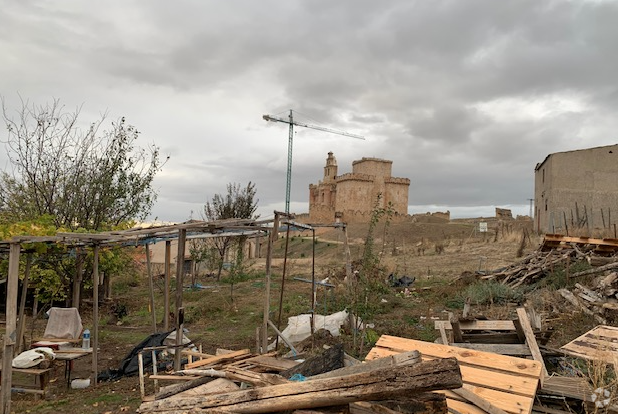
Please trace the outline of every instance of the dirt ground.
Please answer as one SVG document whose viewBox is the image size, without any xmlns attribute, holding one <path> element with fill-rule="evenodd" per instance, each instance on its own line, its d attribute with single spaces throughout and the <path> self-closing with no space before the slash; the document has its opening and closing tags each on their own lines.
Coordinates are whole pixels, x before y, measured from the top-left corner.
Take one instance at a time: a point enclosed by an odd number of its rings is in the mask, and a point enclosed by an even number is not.
<svg viewBox="0 0 618 414">
<path fill-rule="evenodd" d="M 524 234 L 522 225 L 510 227 L 494 225 L 487 234 L 477 233 L 470 222 L 446 223 L 410 223 L 375 229 L 375 251 L 379 253 L 381 263 L 388 271 L 398 275 L 414 276 L 417 280 L 410 295 L 404 297 L 398 290 L 384 296 L 384 311 L 376 317 L 374 331 L 378 334 L 387 334 L 430 340 L 436 339 L 432 318 L 445 318 L 448 312 L 457 310 L 458 302 L 449 303 L 449 298 L 455 298 L 466 285 L 459 278 L 465 272 L 475 273 L 499 268 L 518 261 L 517 251 L 521 250 Z M 203 289 L 186 291 L 183 301 L 186 311 L 187 337 L 203 347 L 203 352 L 214 353 L 217 348 L 232 349 L 255 348 L 255 329 L 261 324 L 264 298 L 264 281 L 260 279 L 249 280 L 236 285 L 232 296 L 230 286 L 210 279 L 200 279 Z M 306 234 L 296 236 L 289 246 L 281 319 L 285 325 L 286 317 L 309 311 L 311 307 L 311 286 L 299 279 L 311 278 L 313 269 L 318 280 L 328 277 L 335 289 L 318 291 L 316 311 L 326 313 L 340 309 L 342 298 L 340 292 L 345 259 L 343 237 L 340 230 L 329 230 L 318 233 L 315 265 L 312 259 L 311 243 Z M 64 378 L 65 365 L 56 361 L 49 396 L 44 400 L 35 400 L 32 395 L 12 394 L 12 413 L 111 413 L 134 412 L 141 402 L 138 377 L 128 377 L 82 389 L 69 389 Z M 112 303 L 106 303 L 99 313 L 103 319 L 100 336 L 99 371 L 116 367 L 134 346 L 151 333 L 146 280 L 115 297 L 112 302 L 125 304 L 130 314 L 120 323 L 110 316 Z M 556 330 L 555 343 L 570 340 L 593 324 L 586 317 L 557 307 L 551 294 L 543 296 L 539 293 L 528 297 Z M 281 290 L 284 247 L 280 239 L 273 262 L 273 302 L 277 303 Z M 352 260 L 360 258 L 368 226 L 349 226 L 348 233 Z M 477 307 L 476 313 L 503 319 L 513 316 L 518 302 Z M 88 378 L 92 369 L 90 357 L 75 361 L 72 373 L 73 378 Z M 528 235 L 523 250 L 524 254 L 537 248 L 541 238 Z M 91 308 L 86 304 L 80 311 L 85 327 L 92 327 Z M 38 321 L 30 335 L 42 334 L 44 322 Z M 253 269 L 264 268 L 264 258 L 251 260 Z M 146 381 L 147 395 L 154 390 L 152 381 Z"/>
</svg>

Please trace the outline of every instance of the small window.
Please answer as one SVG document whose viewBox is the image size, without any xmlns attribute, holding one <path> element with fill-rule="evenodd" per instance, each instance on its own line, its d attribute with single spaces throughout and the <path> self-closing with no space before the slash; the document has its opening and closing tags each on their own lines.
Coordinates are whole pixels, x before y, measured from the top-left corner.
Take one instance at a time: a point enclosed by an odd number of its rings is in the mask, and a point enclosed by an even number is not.
<svg viewBox="0 0 618 414">
<path fill-rule="evenodd" d="M 545 170 L 543 167 L 542 174 L 542 181 L 544 184 L 545 180 Z"/>
</svg>

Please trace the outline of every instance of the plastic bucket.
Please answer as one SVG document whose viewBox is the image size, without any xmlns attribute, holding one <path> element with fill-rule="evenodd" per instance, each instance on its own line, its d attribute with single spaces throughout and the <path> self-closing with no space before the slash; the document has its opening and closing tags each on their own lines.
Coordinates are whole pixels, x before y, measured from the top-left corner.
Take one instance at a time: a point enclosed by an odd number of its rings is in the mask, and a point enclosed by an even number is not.
<svg viewBox="0 0 618 414">
<path fill-rule="evenodd" d="M 80 389 L 87 388 L 90 384 L 90 378 L 86 379 L 75 379 L 71 381 L 71 388 L 74 389 Z"/>
</svg>

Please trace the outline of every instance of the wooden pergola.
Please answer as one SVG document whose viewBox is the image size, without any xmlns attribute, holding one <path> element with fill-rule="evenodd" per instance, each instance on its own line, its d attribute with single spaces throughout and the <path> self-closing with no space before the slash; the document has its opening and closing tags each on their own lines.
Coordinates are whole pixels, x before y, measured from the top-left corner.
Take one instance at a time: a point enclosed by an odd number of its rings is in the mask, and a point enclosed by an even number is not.
<svg viewBox="0 0 618 414">
<path fill-rule="evenodd" d="M 149 245 L 165 241 L 164 331 L 168 329 L 169 301 L 169 291 L 171 272 L 171 240 L 177 240 L 175 313 L 176 317 L 176 343 L 178 347 L 182 342 L 184 258 L 187 239 L 192 239 L 237 236 L 260 237 L 268 235 L 266 262 L 264 312 L 259 348 L 266 353 L 269 326 L 284 340 L 277 327 L 269 318 L 270 306 L 271 268 L 273 245 L 277 238 L 282 224 L 286 226 L 288 232 L 292 228 L 312 231 L 315 240 L 315 227 L 334 227 L 343 229 L 346 259 L 346 275 L 351 278 L 350 254 L 345 223 L 323 224 L 303 224 L 292 221 L 295 215 L 274 211 L 274 219 L 262 220 L 236 219 L 213 221 L 190 221 L 186 223 L 99 233 L 72 233 L 60 232 L 53 236 L 16 236 L 8 240 L 0 241 L 0 250 L 9 251 L 9 265 L 7 281 L 6 310 L 6 329 L 4 339 L 0 397 L 0 414 L 10 414 L 12 375 L 12 360 L 23 338 L 25 297 L 30 260 L 26 260 L 25 279 L 22 288 L 22 299 L 19 306 L 19 319 L 17 306 L 20 257 L 23 248 L 36 243 L 44 243 L 52 245 L 62 245 L 68 248 L 93 249 L 93 329 L 91 333 L 92 360 L 91 383 L 96 385 L 98 369 L 98 319 L 99 253 L 102 248 L 145 246 L 149 284 L 153 332 L 157 330 L 155 310 L 153 280 L 150 264 Z M 315 261 L 312 270 L 312 313 L 315 307 Z M 181 353 L 176 351 L 174 366 L 176 370 L 180 369 Z M 282 279 L 285 279 L 285 260 L 287 260 L 287 242 L 286 247 Z M 74 281 L 74 289 L 78 285 L 82 280 Z M 283 298 L 283 282 L 281 294 Z"/>
<path fill-rule="evenodd" d="M 200 238 L 238 236 L 259 237 L 273 232 L 277 227 L 275 220 L 253 220 L 232 219 L 216 221 L 192 221 L 180 224 L 98 233 L 72 233 L 60 232 L 52 236 L 16 236 L 8 240 L 0 241 L 0 250 L 8 251 L 9 257 L 6 297 L 6 327 L 4 341 L 0 397 L 1 414 L 10 414 L 12 375 L 12 359 L 20 348 L 24 325 L 25 294 L 27 286 L 27 278 L 24 282 L 19 310 L 19 326 L 17 326 L 18 316 L 18 290 L 21 253 L 34 243 L 41 243 L 53 245 L 62 245 L 68 248 L 93 249 L 93 330 L 91 335 L 92 361 L 91 382 L 96 385 L 98 366 L 98 319 L 99 253 L 102 248 L 119 246 L 124 247 L 145 245 L 150 289 L 150 297 L 153 321 L 153 328 L 156 332 L 156 318 L 154 310 L 154 293 L 148 246 L 154 243 L 165 241 L 165 273 L 164 316 L 169 314 L 169 284 L 171 273 L 171 241 L 176 239 L 178 243 L 175 309 L 177 324 L 182 322 L 182 302 L 185 247 L 187 238 Z M 182 340 L 182 329 L 176 329 L 176 343 L 180 344 Z M 179 368 L 181 353 L 177 351 L 175 365 Z M 164 330 L 168 329 L 167 317 L 164 317 Z M 31 260 L 26 260 L 26 275 Z M 270 244 L 274 239 L 269 237 L 269 252 L 271 251 Z"/>
</svg>

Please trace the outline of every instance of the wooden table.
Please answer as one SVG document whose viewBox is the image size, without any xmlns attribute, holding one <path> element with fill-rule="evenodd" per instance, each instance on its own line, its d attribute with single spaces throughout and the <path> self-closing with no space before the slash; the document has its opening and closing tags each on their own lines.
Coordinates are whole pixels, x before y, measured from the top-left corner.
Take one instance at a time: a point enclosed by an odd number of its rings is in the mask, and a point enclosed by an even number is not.
<svg viewBox="0 0 618 414">
<path fill-rule="evenodd" d="M 67 387 L 70 387 L 72 369 L 73 367 L 73 362 L 76 360 L 86 356 L 92 354 L 92 348 L 88 349 L 75 348 L 66 349 L 55 351 L 56 360 L 65 361 L 65 377 L 67 380 Z"/>
<path fill-rule="evenodd" d="M 12 368 L 13 378 L 15 373 L 34 376 L 34 387 L 29 385 L 17 386 L 14 381 L 11 388 L 12 391 L 28 393 L 39 395 L 44 399 L 46 395 L 48 384 L 49 386 L 49 378 L 52 368 L 41 369 L 31 368 Z M 2 364 L 0 364 L 0 375 L 1 373 Z"/>
</svg>

